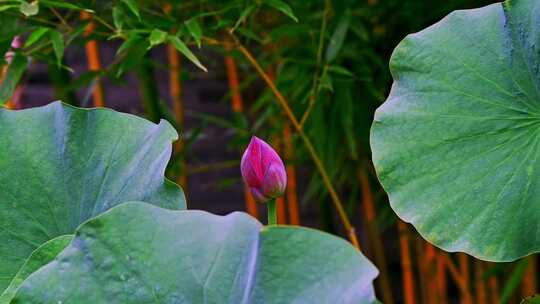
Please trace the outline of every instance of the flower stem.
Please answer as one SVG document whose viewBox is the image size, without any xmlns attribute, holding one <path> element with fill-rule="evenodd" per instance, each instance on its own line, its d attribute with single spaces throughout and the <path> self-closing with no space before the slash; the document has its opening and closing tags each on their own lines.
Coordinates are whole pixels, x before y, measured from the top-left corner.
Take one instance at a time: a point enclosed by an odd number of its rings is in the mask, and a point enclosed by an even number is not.
<svg viewBox="0 0 540 304">
<path fill-rule="evenodd" d="M 276 205 L 276 200 L 274 199 L 272 199 L 267 202 L 268 208 L 268 225 L 277 225 Z"/>
</svg>

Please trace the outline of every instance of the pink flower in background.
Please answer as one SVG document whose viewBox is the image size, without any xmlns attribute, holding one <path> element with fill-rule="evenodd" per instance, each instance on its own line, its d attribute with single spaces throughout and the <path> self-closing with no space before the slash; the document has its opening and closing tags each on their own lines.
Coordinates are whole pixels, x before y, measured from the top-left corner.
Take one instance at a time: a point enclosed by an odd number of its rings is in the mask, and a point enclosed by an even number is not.
<svg viewBox="0 0 540 304">
<path fill-rule="evenodd" d="M 253 136 L 249 145 L 243 155 L 241 162 L 241 170 L 242 176 L 245 182 L 249 187 L 253 195 L 258 202 L 265 202 L 271 199 L 277 198 L 283 194 L 285 190 L 287 181 L 287 174 L 282 160 L 273 148 L 268 144 L 262 140 Z"/>
<path fill-rule="evenodd" d="M 21 47 L 22 45 L 22 41 L 20 37 L 19 36 L 15 36 L 12 41 L 11 46 L 12 49 L 16 49 Z M 11 63 L 12 60 L 14 56 L 14 52 L 13 51 L 9 51 L 5 53 L 5 58 L 8 64 Z"/>
</svg>

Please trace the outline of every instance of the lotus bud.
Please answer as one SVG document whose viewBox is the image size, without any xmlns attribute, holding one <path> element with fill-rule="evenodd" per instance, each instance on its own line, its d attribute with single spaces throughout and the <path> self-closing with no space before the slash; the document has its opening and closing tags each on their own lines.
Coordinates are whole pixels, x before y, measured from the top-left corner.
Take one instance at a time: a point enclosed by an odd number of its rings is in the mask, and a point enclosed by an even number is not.
<svg viewBox="0 0 540 304">
<path fill-rule="evenodd" d="M 273 148 L 268 144 L 257 137 L 253 136 L 250 143 L 242 156 L 241 165 L 241 171 L 244 181 L 250 189 L 256 201 L 263 203 L 281 196 L 285 191 L 287 180 L 287 174 L 282 160 Z"/>
</svg>

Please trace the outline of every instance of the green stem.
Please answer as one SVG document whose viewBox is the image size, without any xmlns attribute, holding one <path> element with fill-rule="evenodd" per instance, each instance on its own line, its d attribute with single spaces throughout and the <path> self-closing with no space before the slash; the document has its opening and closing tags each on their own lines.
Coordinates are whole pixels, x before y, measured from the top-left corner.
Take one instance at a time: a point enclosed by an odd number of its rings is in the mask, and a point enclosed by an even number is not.
<svg viewBox="0 0 540 304">
<path fill-rule="evenodd" d="M 268 208 L 268 225 L 277 225 L 276 203 L 276 199 L 272 199 L 267 202 Z"/>
</svg>

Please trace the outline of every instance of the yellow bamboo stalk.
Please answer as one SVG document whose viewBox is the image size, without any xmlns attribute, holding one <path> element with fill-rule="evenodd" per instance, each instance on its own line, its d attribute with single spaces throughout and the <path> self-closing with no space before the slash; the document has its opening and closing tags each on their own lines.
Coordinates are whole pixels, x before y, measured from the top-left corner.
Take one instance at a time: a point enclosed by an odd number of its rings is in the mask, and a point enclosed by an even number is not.
<svg viewBox="0 0 540 304">
<path fill-rule="evenodd" d="M 296 171 L 295 167 L 291 162 L 294 158 L 294 149 L 293 149 L 291 132 L 289 122 L 284 122 L 283 136 L 284 138 L 284 153 L 286 165 L 287 177 L 288 182 L 286 192 L 287 202 L 290 224 L 293 225 L 300 225 L 300 218 L 298 204 L 297 192 L 296 175 Z"/>
<path fill-rule="evenodd" d="M 483 277 L 484 273 L 484 268 L 482 262 L 478 260 L 475 260 L 474 264 L 475 276 L 475 285 L 476 301 L 475 303 L 479 304 L 483 304 L 487 303 L 487 294 L 485 286 L 485 282 Z"/>
<path fill-rule="evenodd" d="M 184 113 L 181 84 L 181 58 L 173 45 L 169 44 L 167 46 L 167 54 L 169 66 L 169 93 L 171 97 L 173 105 L 173 111 L 178 125 L 183 132 L 184 130 Z M 179 163 L 180 163 L 181 170 L 177 178 L 177 181 L 183 188 L 186 192 L 188 183 L 187 178 L 188 174 L 187 169 L 187 164 L 185 159 L 184 142 L 182 139 L 175 142 L 175 155 L 180 157 Z"/>
<path fill-rule="evenodd" d="M 230 54 L 232 47 L 230 43 L 226 42 L 224 46 L 227 53 L 225 56 L 224 61 L 226 69 L 229 86 L 231 93 L 232 109 L 234 113 L 242 113 L 243 109 L 243 103 L 241 94 L 237 69 L 234 59 Z M 244 184 L 244 194 L 245 198 L 246 210 L 252 217 L 258 218 L 258 208 L 255 200 L 248 187 Z"/>
<path fill-rule="evenodd" d="M 407 224 L 400 220 L 398 220 L 398 229 L 401 255 L 402 273 L 403 291 L 405 304 L 414 304 L 416 303 L 414 279 L 413 269 L 412 262 L 410 254 L 410 246 L 408 234 Z"/>
<path fill-rule="evenodd" d="M 439 250 L 437 253 L 437 262 L 436 260 L 437 266 L 437 287 L 438 299 L 439 303 L 444 304 L 448 303 L 447 285 L 446 266 L 443 256 L 447 254 L 446 253 Z"/>
<path fill-rule="evenodd" d="M 376 221 L 376 213 L 375 202 L 367 173 L 365 168 L 359 168 L 357 171 L 357 175 L 362 192 L 362 207 L 364 219 L 367 225 L 368 238 L 373 250 L 374 261 L 381 273 L 378 281 L 380 289 L 382 292 L 382 296 L 383 302 L 389 304 L 394 302 L 390 286 L 390 278 L 382 243 Z"/>
<path fill-rule="evenodd" d="M 462 294 L 462 299 L 461 304 L 472 304 L 472 295 L 470 289 L 470 273 L 469 258 L 466 254 L 462 253 L 458 253 L 459 264 L 461 276 L 461 282 L 460 286 L 462 286 L 461 290 Z"/>
<path fill-rule="evenodd" d="M 101 70 L 100 53 L 98 44 L 96 40 L 91 39 L 87 41 L 85 45 L 87 58 L 88 68 L 91 71 L 95 71 L 97 72 Z M 93 99 L 95 107 L 105 107 L 103 87 L 99 78 L 96 77 L 93 92 Z M 81 11 L 80 16 L 82 20 L 90 20 L 84 31 L 84 36 L 87 37 L 93 32 L 95 25 L 93 21 L 91 21 L 92 15 L 85 11 Z"/>
<path fill-rule="evenodd" d="M 535 255 L 532 255 L 526 258 L 528 263 L 523 279 L 522 284 L 522 296 L 527 297 L 531 296 L 537 293 L 537 260 Z"/>
<path fill-rule="evenodd" d="M 276 199 L 276 203 L 277 221 L 278 224 L 283 225 L 287 224 L 287 220 L 285 204 L 285 200 L 283 196 Z M 281 141 L 279 137 L 278 136 L 274 136 L 274 137 L 271 142 L 272 142 L 273 147 L 277 153 L 281 155 Z"/>
</svg>

